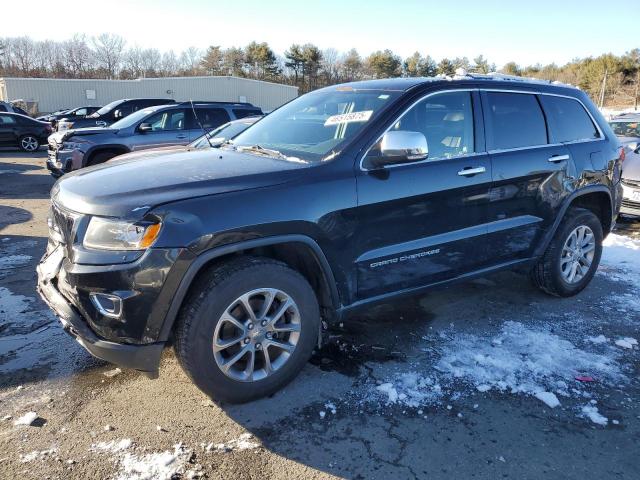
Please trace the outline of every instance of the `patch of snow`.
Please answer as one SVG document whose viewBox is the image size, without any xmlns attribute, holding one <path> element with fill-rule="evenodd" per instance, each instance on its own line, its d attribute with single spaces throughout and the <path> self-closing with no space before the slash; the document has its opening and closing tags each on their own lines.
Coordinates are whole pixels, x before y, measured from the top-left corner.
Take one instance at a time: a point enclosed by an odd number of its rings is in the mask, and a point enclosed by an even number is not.
<svg viewBox="0 0 640 480">
<path fill-rule="evenodd" d="M 601 344 L 606 343 L 610 340 L 602 334 L 594 337 L 587 337 L 587 341 L 588 341 L 595 344 Z"/>
<path fill-rule="evenodd" d="M 332 402 L 326 402 L 324 406 L 324 407 L 334 415 L 336 414 L 337 410 L 336 405 Z"/>
<path fill-rule="evenodd" d="M 582 415 L 589 419 L 594 423 L 604 426 L 608 425 L 608 419 L 599 413 L 598 409 L 595 405 L 591 404 L 587 404 L 581 408 Z"/>
<path fill-rule="evenodd" d="M 113 378 L 123 372 L 122 371 L 120 368 L 114 368 L 114 369 L 104 372 L 103 375 L 109 378 Z"/>
<path fill-rule="evenodd" d="M 24 425 L 28 426 L 33 424 L 33 423 L 38 417 L 37 413 L 32 411 L 26 413 L 22 416 L 17 419 L 14 423 L 14 425 L 18 426 L 20 425 Z"/>
<path fill-rule="evenodd" d="M 429 364 L 429 375 L 423 375 L 417 372 L 399 372 L 391 376 L 386 374 L 385 383 L 376 386 L 373 395 L 387 404 L 399 404 L 412 407 L 439 403 L 447 391 L 452 390 L 461 395 L 459 389 L 460 383 L 465 383 L 480 392 L 494 391 L 535 396 L 552 408 L 559 405 L 558 394 L 567 397 L 576 392 L 583 397 L 575 378 L 586 373 L 597 378 L 601 385 L 617 385 L 627 380 L 617 361 L 620 355 L 615 349 L 608 347 L 604 353 L 597 353 L 579 348 L 570 341 L 561 337 L 546 326 L 529 326 L 519 322 L 507 321 L 493 337 L 464 333 L 438 336 L 440 358 Z"/>
<path fill-rule="evenodd" d="M 541 391 L 534 394 L 535 397 L 543 402 L 552 409 L 560 405 L 560 402 L 555 394 L 551 392 Z"/>
<path fill-rule="evenodd" d="M 24 455 L 20 454 L 20 461 L 23 463 L 31 462 L 35 460 L 42 460 L 47 456 L 55 454 L 57 451 L 57 449 L 52 447 L 51 449 L 39 451 L 33 451 Z"/>
<path fill-rule="evenodd" d="M 224 453 L 254 449 L 260 447 L 259 443 L 250 440 L 254 438 L 251 433 L 243 433 L 238 438 L 225 443 L 211 443 L 207 445 L 203 445 L 203 449 L 208 452 L 214 451 Z"/>
<path fill-rule="evenodd" d="M 619 339 L 615 341 L 615 344 L 620 347 L 627 349 L 632 349 L 633 347 L 638 345 L 638 341 L 635 338 L 631 337 L 624 337 L 626 338 Z"/>
<path fill-rule="evenodd" d="M 107 442 L 99 442 L 91 445 L 90 450 L 95 451 L 104 451 L 108 452 L 113 453 L 121 452 L 130 448 L 133 444 L 132 439 L 124 439 L 120 440 L 115 440 Z"/>
<path fill-rule="evenodd" d="M 167 451 L 142 455 L 138 455 L 128 452 L 120 459 L 120 470 L 116 479 L 121 480 L 169 480 L 185 472 L 184 467 L 187 462 L 190 452 L 180 444 L 175 444 L 173 452 Z"/>
</svg>

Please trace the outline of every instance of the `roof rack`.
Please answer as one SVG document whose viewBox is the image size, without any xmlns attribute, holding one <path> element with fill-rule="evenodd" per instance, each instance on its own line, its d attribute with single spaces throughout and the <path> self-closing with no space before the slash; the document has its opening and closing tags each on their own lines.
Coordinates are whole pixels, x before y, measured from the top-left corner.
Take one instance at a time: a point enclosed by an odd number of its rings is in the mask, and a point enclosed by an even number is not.
<svg viewBox="0 0 640 480">
<path fill-rule="evenodd" d="M 254 107 L 254 105 L 248 102 L 235 102 L 215 101 L 211 101 L 191 100 L 189 101 L 175 102 L 179 105 L 203 104 L 212 105 L 226 105 L 241 106 L 245 106 Z"/>
<path fill-rule="evenodd" d="M 464 68 L 458 68 L 453 77 L 447 77 L 456 80 L 468 79 L 481 80 L 493 80 L 508 81 L 524 83 L 532 83 L 548 85 L 556 85 L 575 88 L 575 86 L 561 82 L 531 77 L 525 77 L 505 74 L 498 72 L 490 72 L 486 74 L 474 73 L 468 73 Z"/>
</svg>

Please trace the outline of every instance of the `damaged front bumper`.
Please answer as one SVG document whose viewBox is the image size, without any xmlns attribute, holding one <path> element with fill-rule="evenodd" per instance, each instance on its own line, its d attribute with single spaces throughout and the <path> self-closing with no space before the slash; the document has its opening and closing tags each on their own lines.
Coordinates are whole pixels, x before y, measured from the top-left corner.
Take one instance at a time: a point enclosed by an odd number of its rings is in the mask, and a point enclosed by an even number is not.
<svg viewBox="0 0 640 480">
<path fill-rule="evenodd" d="M 42 298 L 55 313 L 58 317 L 65 331 L 73 337 L 93 356 L 122 367 L 134 369 L 144 373 L 151 378 L 157 378 L 160 359 L 165 342 L 137 345 L 125 344 L 104 340 L 96 335 L 79 312 L 61 293 L 55 285 L 55 276 L 62 260 L 50 259 L 46 255 L 37 267 L 38 279 L 37 289 Z"/>
</svg>

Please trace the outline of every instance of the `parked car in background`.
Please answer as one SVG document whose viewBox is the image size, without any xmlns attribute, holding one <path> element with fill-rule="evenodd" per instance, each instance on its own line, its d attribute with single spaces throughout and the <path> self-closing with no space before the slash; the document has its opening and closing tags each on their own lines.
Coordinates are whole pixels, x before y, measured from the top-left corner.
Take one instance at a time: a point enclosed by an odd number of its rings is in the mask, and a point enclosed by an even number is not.
<svg viewBox="0 0 640 480">
<path fill-rule="evenodd" d="M 174 99 L 156 99 L 147 98 L 143 99 L 123 99 L 112 102 L 100 108 L 96 111 L 82 118 L 76 118 L 72 116 L 59 119 L 57 129 L 59 131 L 65 131 L 65 130 L 90 127 L 105 127 L 141 109 L 157 105 L 175 103 Z"/>
<path fill-rule="evenodd" d="M 533 283 L 548 294 L 566 298 L 581 292 L 594 276 L 601 257 L 603 240 L 613 227 L 620 207 L 621 145 L 585 92 L 576 88 L 518 78 L 471 75 L 452 79 L 408 78 L 366 81 L 328 87 L 303 95 L 271 113 L 220 148 L 166 153 L 147 160 L 118 161 L 71 173 L 53 186 L 48 248 L 38 268 L 38 289 L 68 332 L 97 357 L 156 376 L 163 347 L 173 344 L 180 364 L 201 390 L 221 401 L 242 402 L 274 393 L 297 375 L 318 345 L 322 321 L 334 322 L 379 303 L 505 269 L 529 269 Z"/>
<path fill-rule="evenodd" d="M 626 113 L 615 117 L 609 121 L 612 129 L 625 148 L 625 158 L 622 169 L 623 201 L 622 199 L 621 213 L 636 216 L 640 216 L 640 113 Z"/>
<path fill-rule="evenodd" d="M 47 166 L 54 177 L 91 165 L 96 165 L 122 154 L 164 146 L 170 147 L 185 146 L 202 135 L 206 131 L 228 122 L 232 119 L 243 118 L 250 114 L 261 113 L 260 109 L 250 104 L 244 103 L 202 102 L 184 102 L 179 104 L 159 105 L 140 110 L 105 128 L 89 128 L 60 131 L 50 136 Z"/>
<path fill-rule="evenodd" d="M 66 118 L 72 121 L 84 118 L 102 108 L 98 106 L 84 106 L 82 107 L 77 107 L 72 109 L 68 109 L 59 111 L 46 115 L 37 118 L 38 120 L 50 122 L 55 130 L 57 123 L 60 119 Z"/>
<path fill-rule="evenodd" d="M 52 126 L 47 122 L 43 122 L 21 114 L 6 112 L 0 112 L 0 146 L 14 146 L 26 152 L 34 152 L 38 150 L 41 145 L 46 143 L 48 137 L 52 132 Z"/>
<path fill-rule="evenodd" d="M 136 158 L 150 158 L 172 152 L 178 152 L 199 149 L 215 148 L 230 140 L 245 130 L 259 120 L 263 116 L 252 116 L 229 122 L 211 131 L 207 134 L 202 136 L 185 146 L 167 146 L 142 150 L 123 154 L 112 158 L 109 162 L 127 161 Z"/>
<path fill-rule="evenodd" d="M 0 112 L 16 113 L 29 117 L 31 116 L 25 110 L 14 104 L 9 102 L 0 101 Z"/>
</svg>

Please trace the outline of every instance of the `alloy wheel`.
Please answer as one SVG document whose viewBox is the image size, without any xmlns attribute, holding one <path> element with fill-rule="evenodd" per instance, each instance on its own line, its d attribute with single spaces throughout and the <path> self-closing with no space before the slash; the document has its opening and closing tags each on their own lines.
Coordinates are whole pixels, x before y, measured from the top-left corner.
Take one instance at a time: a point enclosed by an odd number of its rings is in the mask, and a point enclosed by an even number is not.
<svg viewBox="0 0 640 480">
<path fill-rule="evenodd" d="M 39 147 L 39 143 L 37 139 L 31 136 L 27 136 L 22 138 L 21 143 L 22 148 L 26 151 L 30 152 L 35 151 Z"/>
<path fill-rule="evenodd" d="M 300 338 L 301 320 L 299 310 L 296 304 L 288 294 L 278 289 L 263 288 L 247 292 L 238 298 L 227 307 L 218 322 L 213 337 L 213 351 L 216 364 L 225 375 L 237 381 L 248 382 L 262 380 L 283 367 L 294 351 Z"/>
<path fill-rule="evenodd" d="M 560 261 L 560 267 L 562 276 L 565 281 L 570 284 L 574 284 L 580 282 L 590 270 L 595 253 L 595 237 L 591 228 L 585 225 L 577 226 L 570 234 L 563 245 Z"/>
</svg>

